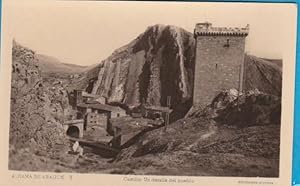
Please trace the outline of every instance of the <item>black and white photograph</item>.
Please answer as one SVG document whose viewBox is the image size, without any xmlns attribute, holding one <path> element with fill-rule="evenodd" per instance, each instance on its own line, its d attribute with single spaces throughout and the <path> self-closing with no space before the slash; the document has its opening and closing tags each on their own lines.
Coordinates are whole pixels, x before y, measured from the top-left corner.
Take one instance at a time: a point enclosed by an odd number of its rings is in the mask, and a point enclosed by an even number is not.
<svg viewBox="0 0 300 186">
<path fill-rule="evenodd" d="M 10 43 L 10 75 L 8 169 L 12 171 L 93 174 L 168 176 L 203 177 L 217 177 L 280 178 L 281 148 L 289 149 L 289 142 L 285 144 L 281 141 L 291 137 L 291 131 L 282 133 L 283 127 L 290 125 L 289 121 L 282 118 L 284 100 L 282 96 L 285 91 L 284 87 L 285 66 L 294 65 L 284 59 L 288 32 L 294 34 L 293 27 L 287 28 L 291 21 L 286 20 L 289 15 L 285 9 L 279 6 L 227 3 L 141 2 L 106 2 L 58 1 L 54 3 L 26 3 L 18 1 L 10 5 L 14 7 Z"/>
</svg>

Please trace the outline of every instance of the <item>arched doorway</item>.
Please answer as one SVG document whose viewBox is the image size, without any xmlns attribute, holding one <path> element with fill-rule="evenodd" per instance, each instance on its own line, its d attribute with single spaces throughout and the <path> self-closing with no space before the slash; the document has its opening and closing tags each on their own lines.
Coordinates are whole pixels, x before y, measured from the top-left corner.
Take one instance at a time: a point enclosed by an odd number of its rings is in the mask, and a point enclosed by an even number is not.
<svg viewBox="0 0 300 186">
<path fill-rule="evenodd" d="M 66 134 L 71 137 L 79 138 L 80 131 L 78 127 L 74 126 L 70 126 L 67 131 Z"/>
<path fill-rule="evenodd" d="M 154 117 L 154 119 L 160 119 L 162 116 L 160 112 L 155 112 Z"/>
</svg>

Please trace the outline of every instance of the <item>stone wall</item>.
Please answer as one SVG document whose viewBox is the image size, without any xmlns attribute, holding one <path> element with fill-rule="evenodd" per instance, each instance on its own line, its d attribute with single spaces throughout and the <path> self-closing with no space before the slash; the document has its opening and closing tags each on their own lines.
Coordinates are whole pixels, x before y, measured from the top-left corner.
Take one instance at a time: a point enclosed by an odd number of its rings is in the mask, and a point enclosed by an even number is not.
<svg viewBox="0 0 300 186">
<path fill-rule="evenodd" d="M 87 126 L 86 126 L 87 128 L 100 127 L 106 129 L 107 126 L 108 116 L 106 113 L 88 113 L 87 116 L 86 123 L 87 121 Z"/>
<path fill-rule="evenodd" d="M 244 57 L 245 37 L 233 36 L 198 36 L 196 46 L 195 78 L 194 87 L 194 93 L 193 104 L 196 105 L 205 106 L 211 103 L 212 99 L 221 91 L 227 89 L 234 88 L 238 90 L 241 88 L 242 84 L 240 79 L 243 75 L 242 66 L 244 62 Z"/>
</svg>

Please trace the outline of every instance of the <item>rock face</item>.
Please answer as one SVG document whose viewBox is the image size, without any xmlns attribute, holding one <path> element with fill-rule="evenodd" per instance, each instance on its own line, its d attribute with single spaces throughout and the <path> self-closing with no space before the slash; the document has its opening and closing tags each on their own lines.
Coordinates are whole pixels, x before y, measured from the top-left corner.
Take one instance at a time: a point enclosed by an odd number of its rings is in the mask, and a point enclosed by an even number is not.
<svg viewBox="0 0 300 186">
<path fill-rule="evenodd" d="M 191 106 L 192 102 L 194 75 L 195 40 L 193 34 L 175 26 L 155 25 L 148 29 L 129 44 L 118 49 L 110 56 L 98 65 L 85 72 L 76 84 L 75 88 L 83 88 L 90 92 L 98 94 L 107 97 L 109 103 L 117 103 L 125 105 L 129 107 L 137 107 L 143 102 L 155 105 L 160 105 L 165 106 L 167 96 L 172 96 L 171 105 L 175 111 L 173 114 L 179 117 L 187 112 Z M 251 90 L 256 88 L 263 92 L 277 95 L 281 95 L 281 69 L 280 65 L 275 65 L 270 61 L 252 56 L 245 55 L 245 81 L 244 85 L 245 91 Z"/>
<path fill-rule="evenodd" d="M 260 125 L 280 125 L 281 117 L 281 101 L 280 97 L 273 95 L 262 93 L 258 91 L 249 91 L 228 104 L 224 110 L 219 111 L 217 120 L 225 124 L 234 125 L 240 127 Z"/>
<path fill-rule="evenodd" d="M 143 102 L 155 105 L 166 105 L 167 96 L 172 96 L 172 107 L 186 104 L 192 97 L 194 58 L 194 39 L 192 34 L 180 28 L 174 26 L 156 25 L 149 28 L 129 44 L 116 50 L 113 54 L 96 67 L 85 74 L 85 78 L 81 80 L 79 87 L 85 88 L 90 92 L 99 94 L 108 98 L 108 102 L 112 103 L 115 102 L 123 104 L 129 107 L 137 107 Z"/>
<path fill-rule="evenodd" d="M 281 98 L 275 95 L 265 93 L 261 92 L 257 89 L 248 91 L 245 93 L 239 95 L 237 89 L 229 89 L 231 90 L 222 91 L 217 95 L 209 106 L 203 109 L 195 107 L 186 115 L 186 118 L 191 117 L 195 117 L 199 118 L 204 117 L 212 119 L 224 124 L 239 127 L 243 127 L 259 125 L 270 125 L 268 124 L 280 125 L 281 115 Z"/>
<path fill-rule="evenodd" d="M 60 119 L 51 111 L 55 108 L 51 103 L 48 92 L 43 83 L 35 54 L 33 51 L 14 42 L 12 52 L 12 66 L 13 64 L 12 72 L 11 95 L 11 106 L 10 129 L 10 145 L 14 147 L 14 149 L 25 148 L 31 148 L 32 152 L 38 150 L 47 150 L 52 148 L 57 144 L 62 144 L 65 142 L 64 133 Z"/>
</svg>

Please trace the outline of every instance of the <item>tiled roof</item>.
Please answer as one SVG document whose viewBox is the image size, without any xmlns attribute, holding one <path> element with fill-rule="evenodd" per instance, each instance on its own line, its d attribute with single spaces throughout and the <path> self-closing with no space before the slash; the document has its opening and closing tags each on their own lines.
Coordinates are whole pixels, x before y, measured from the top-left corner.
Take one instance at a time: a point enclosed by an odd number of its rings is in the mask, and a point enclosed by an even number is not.
<svg viewBox="0 0 300 186">
<path fill-rule="evenodd" d="M 96 103 L 88 104 L 84 103 L 80 103 L 79 105 L 78 103 L 78 107 L 88 108 L 92 108 L 94 109 L 106 111 L 111 112 L 124 112 L 124 110 L 122 108 L 114 106 L 104 104 Z"/>
<path fill-rule="evenodd" d="M 93 99 L 94 100 L 87 100 L 86 103 L 89 104 L 98 104 L 99 102 Z"/>
<path fill-rule="evenodd" d="M 173 110 L 168 107 L 159 106 L 151 105 L 145 105 L 144 108 L 150 110 L 155 110 L 165 112 L 170 112 L 168 113 L 173 112 L 171 111 Z"/>
<path fill-rule="evenodd" d="M 102 97 L 100 95 L 92 94 L 86 92 L 82 92 L 82 96 L 84 97 L 95 98 Z"/>
<path fill-rule="evenodd" d="M 82 119 L 76 119 L 74 120 L 69 120 L 64 122 L 64 125 L 67 125 L 79 123 L 83 123 L 85 121 Z"/>
<path fill-rule="evenodd" d="M 249 25 L 243 28 L 231 27 L 212 27 L 212 25 L 213 24 L 205 22 L 207 23 L 198 23 L 195 28 L 194 33 L 195 36 L 212 35 L 212 36 L 217 35 L 236 36 L 247 36 L 249 32 Z"/>
</svg>

